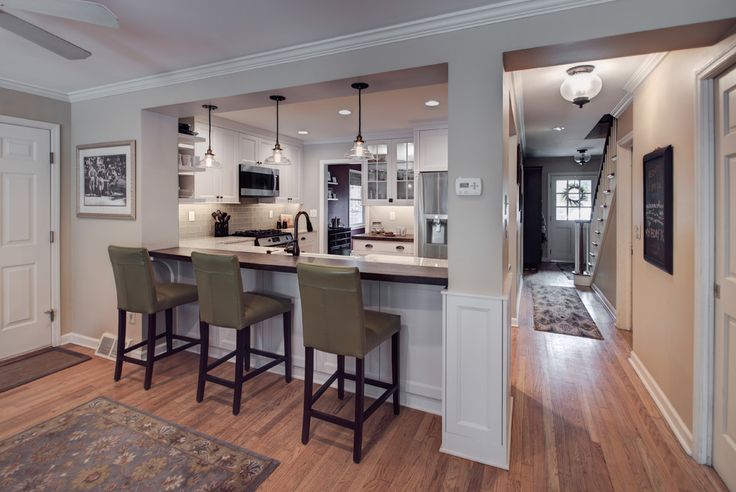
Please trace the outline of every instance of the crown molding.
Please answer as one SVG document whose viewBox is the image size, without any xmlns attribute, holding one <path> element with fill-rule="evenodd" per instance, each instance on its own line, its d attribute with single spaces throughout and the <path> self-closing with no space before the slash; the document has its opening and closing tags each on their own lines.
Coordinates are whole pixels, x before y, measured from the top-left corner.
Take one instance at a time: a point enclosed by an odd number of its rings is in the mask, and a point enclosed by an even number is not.
<svg viewBox="0 0 736 492">
<path fill-rule="evenodd" d="M 625 93 L 609 113 L 613 116 L 617 118 L 626 110 L 633 101 L 633 96 L 635 91 L 647 78 L 668 54 L 668 52 L 654 53 L 648 55 L 637 69 L 631 76 L 624 85 L 624 89 Z"/>
<path fill-rule="evenodd" d="M 0 77 L 0 87 L 21 92 L 33 94 L 39 96 L 45 97 L 66 102 L 71 102 L 69 97 L 66 93 L 14 80 Z"/>
<path fill-rule="evenodd" d="M 286 63 L 307 60 L 313 58 L 460 30 L 582 7 L 612 2 L 617 0 L 507 0 L 502 2 L 352 34 L 202 65 L 71 92 L 67 95 L 71 102 L 75 102 L 144 90 L 231 74 Z"/>
</svg>

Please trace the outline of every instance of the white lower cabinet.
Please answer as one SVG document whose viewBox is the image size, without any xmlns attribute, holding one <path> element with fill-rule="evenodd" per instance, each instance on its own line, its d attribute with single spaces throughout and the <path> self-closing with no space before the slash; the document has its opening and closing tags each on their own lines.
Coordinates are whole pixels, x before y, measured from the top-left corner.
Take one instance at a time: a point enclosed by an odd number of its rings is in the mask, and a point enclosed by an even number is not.
<svg viewBox="0 0 736 492">
<path fill-rule="evenodd" d="M 313 231 L 311 232 L 299 232 L 299 244 L 301 252 L 312 253 L 319 253 L 318 236 L 318 231 Z"/>
<path fill-rule="evenodd" d="M 353 255 L 364 256 L 370 254 L 381 254 L 414 256 L 414 244 L 411 242 L 396 241 L 361 239 L 353 239 Z"/>
</svg>

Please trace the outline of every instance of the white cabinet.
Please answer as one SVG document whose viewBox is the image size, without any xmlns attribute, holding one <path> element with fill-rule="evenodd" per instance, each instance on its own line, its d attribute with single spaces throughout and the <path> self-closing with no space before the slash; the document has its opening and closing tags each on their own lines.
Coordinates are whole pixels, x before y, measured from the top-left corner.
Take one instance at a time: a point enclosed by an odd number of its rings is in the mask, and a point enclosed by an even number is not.
<svg viewBox="0 0 736 492">
<path fill-rule="evenodd" d="M 416 155 L 417 171 L 448 171 L 448 132 L 447 128 L 438 129 L 420 130 L 415 132 Z"/>
<path fill-rule="evenodd" d="M 195 198 L 204 200 L 208 202 L 227 203 L 239 203 L 239 196 L 238 183 L 239 177 L 238 162 L 238 134 L 230 130 L 212 126 L 212 149 L 215 154 L 216 165 L 207 169 L 203 172 L 195 174 L 194 193 Z M 209 142 L 195 144 L 195 154 L 203 160 Z M 207 135 L 207 127 L 203 125 L 197 125 L 195 129 L 203 135 Z"/>
<path fill-rule="evenodd" d="M 375 158 L 366 161 L 363 171 L 364 205 L 413 205 L 414 201 L 415 176 L 414 153 L 414 142 L 403 140 L 395 140 L 371 144 L 367 146 Z"/>
<path fill-rule="evenodd" d="M 281 143 L 281 146 L 285 154 L 292 163 L 290 166 L 276 166 L 279 172 L 279 183 L 280 193 L 276 200 L 279 202 L 298 202 L 300 197 L 300 184 L 301 152 L 300 148 L 289 144 Z M 261 139 L 259 145 L 258 161 L 263 162 L 267 158 L 272 155 L 275 144 L 274 140 Z"/>
<path fill-rule="evenodd" d="M 238 164 L 243 163 L 247 163 L 252 164 L 259 160 L 258 150 L 259 138 L 244 134 L 239 134 L 238 157 Z"/>
<path fill-rule="evenodd" d="M 318 231 L 306 232 L 299 232 L 299 244 L 301 252 L 310 253 L 318 253 L 319 246 L 318 245 Z"/>
<path fill-rule="evenodd" d="M 411 242 L 382 240 L 358 239 L 353 239 L 353 244 L 352 251 L 354 255 L 363 256 L 370 254 L 399 255 L 414 256 L 414 244 Z"/>
</svg>

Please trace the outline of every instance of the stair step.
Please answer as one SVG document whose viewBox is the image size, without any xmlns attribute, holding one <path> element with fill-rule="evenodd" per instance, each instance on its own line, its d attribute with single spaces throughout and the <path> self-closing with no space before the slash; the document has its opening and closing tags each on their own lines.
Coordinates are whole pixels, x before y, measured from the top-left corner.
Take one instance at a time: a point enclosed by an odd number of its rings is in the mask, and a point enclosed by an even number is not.
<svg viewBox="0 0 736 492">
<path fill-rule="evenodd" d="M 608 205 L 604 203 L 599 206 L 604 209 L 609 207 L 608 206 Z"/>
<path fill-rule="evenodd" d="M 592 245 L 596 247 L 600 246 L 599 245 L 599 243 L 597 242 L 591 242 Z"/>
<path fill-rule="evenodd" d="M 600 217 L 596 220 L 599 222 L 604 222 L 605 219 L 601 217 Z"/>
<path fill-rule="evenodd" d="M 601 234 L 601 231 L 600 230 L 596 230 L 595 229 L 594 234 L 599 235 Z"/>
<path fill-rule="evenodd" d="M 595 265 L 591 262 L 587 262 L 589 263 L 587 264 L 589 268 L 591 268 Z"/>
<path fill-rule="evenodd" d="M 615 178 L 615 172 L 613 172 L 609 174 L 608 173 L 607 177 L 609 180 Z"/>
<path fill-rule="evenodd" d="M 612 191 L 610 189 L 603 191 L 604 196 L 605 195 L 609 195 L 612 194 Z"/>
<path fill-rule="evenodd" d="M 597 256 L 596 253 L 592 252 L 589 252 L 589 255 L 594 258 Z"/>
</svg>

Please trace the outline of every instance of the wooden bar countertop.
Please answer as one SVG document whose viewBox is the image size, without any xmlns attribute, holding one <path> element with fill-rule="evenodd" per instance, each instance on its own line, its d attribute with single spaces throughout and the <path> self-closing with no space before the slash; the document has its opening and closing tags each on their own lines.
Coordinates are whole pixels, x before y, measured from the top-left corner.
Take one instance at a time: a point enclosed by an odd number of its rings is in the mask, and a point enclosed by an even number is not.
<svg viewBox="0 0 736 492">
<path fill-rule="evenodd" d="M 279 272 L 296 273 L 296 267 L 298 263 L 303 262 L 319 265 L 336 266 L 354 266 L 359 268 L 362 279 L 406 283 L 447 286 L 448 272 L 447 267 L 441 267 L 370 261 L 347 257 L 343 258 L 338 257 L 332 258 L 318 257 L 305 255 L 296 257 L 290 255 L 257 253 L 198 248 L 174 247 L 150 251 L 150 256 L 157 258 L 190 262 L 192 251 L 214 254 L 237 255 L 241 268 Z"/>
<path fill-rule="evenodd" d="M 392 236 L 388 236 L 381 234 L 365 233 L 353 235 L 351 239 L 364 240 L 387 241 L 404 242 L 413 242 L 414 240 L 413 235 L 400 236 L 396 235 Z"/>
</svg>

